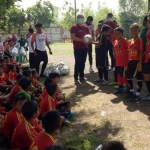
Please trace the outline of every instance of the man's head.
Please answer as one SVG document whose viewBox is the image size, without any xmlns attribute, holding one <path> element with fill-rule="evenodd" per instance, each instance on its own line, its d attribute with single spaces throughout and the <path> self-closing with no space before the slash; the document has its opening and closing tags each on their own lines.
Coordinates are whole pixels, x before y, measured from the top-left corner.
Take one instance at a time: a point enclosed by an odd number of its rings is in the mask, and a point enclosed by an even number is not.
<svg viewBox="0 0 150 150">
<path fill-rule="evenodd" d="M 138 37 L 138 36 L 140 32 L 140 28 L 138 24 L 137 23 L 133 23 L 130 27 L 130 33 L 134 39 L 135 38 Z"/>
<path fill-rule="evenodd" d="M 122 27 L 117 27 L 115 30 L 114 35 L 115 33 L 115 38 L 119 40 L 120 39 L 123 37 L 123 33 L 124 31 Z"/>
<path fill-rule="evenodd" d="M 27 120 L 37 118 L 39 115 L 39 109 L 38 104 L 34 101 L 26 101 L 22 107 L 22 113 L 26 120 L 27 118 Z"/>
<path fill-rule="evenodd" d="M 88 16 L 86 22 L 88 25 L 91 25 L 93 21 L 93 17 L 92 16 Z"/>
<path fill-rule="evenodd" d="M 49 74 L 49 78 L 53 80 L 55 84 L 56 83 L 57 84 L 59 82 L 60 76 L 58 73 L 54 72 L 53 72 Z"/>
<path fill-rule="evenodd" d="M 32 79 L 32 71 L 30 70 L 27 70 L 23 71 L 23 74 L 24 76 L 29 78 Z"/>
<path fill-rule="evenodd" d="M 42 118 L 42 122 L 43 128 L 46 130 L 44 131 L 50 134 L 57 134 L 59 131 L 61 123 L 61 119 L 60 114 L 58 111 L 54 110 L 50 111 L 49 111 L 44 114 Z"/>
<path fill-rule="evenodd" d="M 44 82 L 44 84 L 45 88 L 47 84 L 55 82 L 52 80 L 54 79 L 48 78 L 46 78 Z"/>
<path fill-rule="evenodd" d="M 26 98 L 24 94 L 17 94 L 14 98 L 13 105 L 14 109 L 19 113 L 21 114 L 22 107 L 26 101 Z"/>
<path fill-rule="evenodd" d="M 110 22 L 114 20 L 111 18 L 113 18 L 113 14 L 112 13 L 108 13 L 107 16 L 107 22 Z"/>
<path fill-rule="evenodd" d="M 80 25 L 84 24 L 84 15 L 82 14 L 78 14 L 77 17 L 77 24 Z"/>
<path fill-rule="evenodd" d="M 42 33 L 42 26 L 44 26 L 40 23 L 37 23 L 35 26 L 37 33 L 40 33 L 38 34 Z"/>
<path fill-rule="evenodd" d="M 32 35 L 34 32 L 33 28 L 29 28 L 28 31 L 29 35 Z"/>
</svg>

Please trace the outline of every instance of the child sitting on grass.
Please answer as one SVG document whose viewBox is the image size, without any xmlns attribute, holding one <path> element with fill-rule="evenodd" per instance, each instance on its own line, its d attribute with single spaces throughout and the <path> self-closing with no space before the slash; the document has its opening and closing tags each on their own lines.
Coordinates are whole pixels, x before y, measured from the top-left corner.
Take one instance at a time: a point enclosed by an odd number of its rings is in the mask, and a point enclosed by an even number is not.
<svg viewBox="0 0 150 150">
<path fill-rule="evenodd" d="M 44 130 L 45 131 L 40 132 L 36 138 L 35 138 L 33 143 L 32 144 L 30 148 L 30 150 L 35 150 L 35 147 L 38 150 L 43 150 L 49 146 L 55 143 L 57 143 L 57 140 L 53 139 L 55 138 L 53 137 L 59 133 L 59 131 L 61 124 L 61 120 L 60 113 L 58 111 L 54 110 L 53 111 L 49 111 L 44 114 L 42 118 L 42 123 Z"/>
<path fill-rule="evenodd" d="M 36 70 L 32 70 L 32 85 L 35 87 L 41 86 L 42 85 L 38 82 L 38 78 L 39 76 Z"/>
<path fill-rule="evenodd" d="M 15 82 L 17 74 L 15 65 L 11 64 L 9 64 L 8 67 L 8 72 L 7 76 L 8 74 L 8 79 L 13 82 Z"/>
<path fill-rule="evenodd" d="M 2 126 L 2 132 L 3 136 L 7 141 L 11 141 L 12 136 L 15 129 L 18 124 L 22 119 L 23 117 L 21 113 L 21 111 L 22 107 L 26 100 L 26 97 L 22 94 L 17 94 L 14 99 L 13 109 L 7 113 L 3 121 Z"/>
<path fill-rule="evenodd" d="M 22 107 L 22 113 L 24 118 L 17 126 L 14 132 L 11 143 L 11 148 L 14 149 L 27 149 L 25 150 L 29 149 L 33 141 L 42 130 L 41 126 L 40 126 L 35 118 L 37 118 L 39 114 L 39 110 L 38 105 L 36 102 L 31 101 L 27 101 Z"/>
</svg>

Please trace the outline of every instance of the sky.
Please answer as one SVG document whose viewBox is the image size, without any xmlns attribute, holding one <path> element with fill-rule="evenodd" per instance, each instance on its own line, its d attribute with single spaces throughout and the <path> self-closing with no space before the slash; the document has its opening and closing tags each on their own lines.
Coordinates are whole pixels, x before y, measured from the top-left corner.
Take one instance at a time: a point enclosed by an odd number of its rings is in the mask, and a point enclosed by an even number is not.
<svg viewBox="0 0 150 150">
<path fill-rule="evenodd" d="M 105 6 L 109 8 L 110 8 L 116 12 L 117 12 L 118 8 L 118 4 L 119 6 L 118 2 L 119 0 L 76 0 L 77 4 L 77 8 L 79 8 L 80 10 L 81 4 L 84 4 L 84 6 L 88 6 L 89 3 L 92 2 L 92 8 L 93 10 L 97 10 L 98 2 L 99 1 L 101 2 L 101 4 L 105 3 Z M 22 8 L 27 9 L 27 8 L 33 6 L 31 5 L 37 4 L 35 3 L 39 0 L 22 0 L 21 4 L 20 2 Z M 56 6 L 62 8 L 63 4 L 64 4 L 65 0 L 50 0 L 51 3 Z M 74 0 L 66 0 L 71 3 L 72 3 L 73 7 L 74 5 Z"/>
</svg>

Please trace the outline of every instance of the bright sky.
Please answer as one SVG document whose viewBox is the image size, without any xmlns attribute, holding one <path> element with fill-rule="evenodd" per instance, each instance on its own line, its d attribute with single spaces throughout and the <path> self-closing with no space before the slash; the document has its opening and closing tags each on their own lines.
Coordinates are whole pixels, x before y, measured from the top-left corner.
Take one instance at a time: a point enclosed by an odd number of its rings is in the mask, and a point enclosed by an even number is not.
<svg viewBox="0 0 150 150">
<path fill-rule="evenodd" d="M 97 10 L 98 2 L 99 1 L 101 2 L 101 4 L 105 3 L 105 6 L 112 9 L 116 12 L 118 9 L 118 2 L 119 0 L 76 0 L 77 4 L 77 8 L 79 8 L 80 10 L 81 4 L 84 4 L 84 6 L 88 6 L 89 3 L 92 2 L 92 9 Z M 21 5 L 23 6 L 21 7 L 25 9 L 35 4 L 38 0 L 22 0 Z M 61 8 L 64 4 L 65 0 L 50 0 L 52 4 L 56 6 Z M 74 0 L 66 0 L 71 3 L 72 3 L 73 7 L 74 5 Z"/>
</svg>

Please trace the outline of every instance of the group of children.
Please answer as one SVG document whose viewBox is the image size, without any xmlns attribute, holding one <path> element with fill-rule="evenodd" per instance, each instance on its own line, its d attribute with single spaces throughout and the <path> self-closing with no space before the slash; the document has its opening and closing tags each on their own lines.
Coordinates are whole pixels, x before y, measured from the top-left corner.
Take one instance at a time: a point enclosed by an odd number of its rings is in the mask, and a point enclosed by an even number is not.
<svg viewBox="0 0 150 150">
<path fill-rule="evenodd" d="M 31 69 L 28 67 L 20 67 L 16 61 L 11 57 L 5 56 L 2 58 L 0 58 L 0 122 L 1 126 L 0 129 L 0 133 L 3 138 L 3 144 L 9 148 L 14 149 L 29 150 L 43 150 L 47 147 L 59 141 L 53 137 L 58 133 L 60 128 L 63 124 L 68 126 L 70 123 L 69 119 L 73 117 L 74 113 L 71 110 L 71 105 L 70 101 L 66 101 L 65 94 L 60 91 L 58 84 L 60 76 L 58 73 L 50 73 L 48 78 L 45 79 L 44 85 L 38 82 L 38 74 L 35 69 Z"/>
<path fill-rule="evenodd" d="M 141 38 L 139 37 L 140 29 L 139 25 L 137 23 L 133 23 L 130 27 L 130 33 L 132 37 L 132 39 L 128 40 L 124 37 L 124 31 L 122 27 L 118 27 L 113 30 L 109 25 L 107 25 L 100 23 L 98 27 L 100 33 L 97 37 L 97 40 L 92 42 L 92 43 L 96 45 L 96 66 L 98 70 L 98 72 L 99 78 L 94 81 L 98 82 L 102 82 L 102 85 L 107 85 L 109 84 L 108 77 L 108 73 L 106 64 L 107 48 L 107 42 L 108 40 L 112 42 L 113 44 L 114 55 L 115 63 L 115 72 L 117 75 L 118 87 L 117 91 L 114 92 L 115 94 L 124 93 L 126 92 L 127 94 L 126 98 L 131 100 L 132 101 L 136 101 L 143 100 L 150 101 L 150 25 L 150 14 L 144 18 L 144 27 L 146 28 L 146 32 L 145 33 Z M 141 98 L 140 94 L 142 89 L 143 76 L 145 81 L 149 95 L 145 98 Z M 132 78 L 136 78 L 137 80 L 137 88 L 135 92 L 134 88 Z M 145 43 L 144 39 L 145 37 L 146 41 Z M 125 86 L 126 88 L 123 87 Z"/>
</svg>

